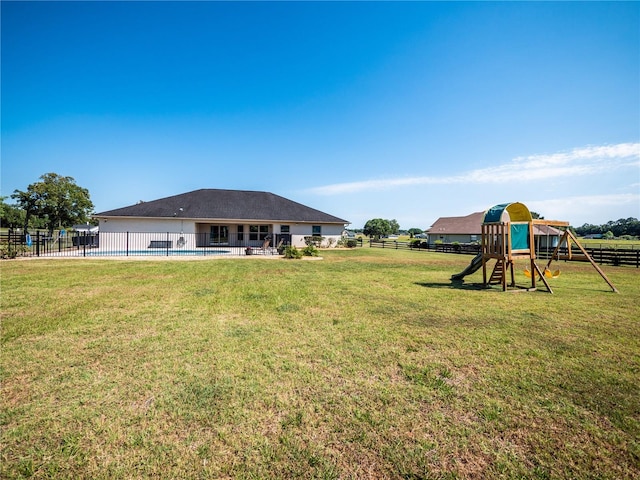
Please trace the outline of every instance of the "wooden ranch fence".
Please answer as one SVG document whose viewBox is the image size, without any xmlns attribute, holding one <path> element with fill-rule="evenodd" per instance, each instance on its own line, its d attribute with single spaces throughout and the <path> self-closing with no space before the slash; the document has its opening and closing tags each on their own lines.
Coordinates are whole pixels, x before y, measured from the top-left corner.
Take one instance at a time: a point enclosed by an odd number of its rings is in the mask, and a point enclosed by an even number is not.
<svg viewBox="0 0 640 480">
<path fill-rule="evenodd" d="M 481 250 L 480 244 L 457 244 L 453 243 L 431 244 L 424 242 L 417 244 L 413 242 L 406 242 L 386 240 L 371 240 L 360 242 L 360 246 L 364 247 L 368 244 L 368 248 L 378 248 L 398 250 L 409 250 L 419 252 L 425 252 L 429 251 L 433 252 L 463 254 L 470 255 L 477 255 Z M 632 266 L 640 269 L 640 249 L 632 248 L 616 248 L 600 246 L 598 247 L 585 247 L 583 246 L 596 263 L 618 266 Z M 539 259 L 549 259 L 554 249 L 545 250 L 543 249 L 536 252 Z M 588 261 L 584 256 L 575 254 L 578 249 L 572 248 L 573 257 L 572 261 Z M 561 248 L 558 253 L 561 255 L 567 255 L 567 248 Z"/>
</svg>

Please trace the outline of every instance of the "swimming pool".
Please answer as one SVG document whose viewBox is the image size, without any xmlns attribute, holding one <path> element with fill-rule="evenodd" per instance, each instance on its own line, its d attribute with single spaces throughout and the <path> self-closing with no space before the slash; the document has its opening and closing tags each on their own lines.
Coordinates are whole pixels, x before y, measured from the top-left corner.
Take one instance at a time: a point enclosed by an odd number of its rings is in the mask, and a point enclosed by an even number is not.
<svg viewBox="0 0 640 480">
<path fill-rule="evenodd" d="M 105 250 L 101 251 L 95 250 L 88 251 L 83 255 L 90 256 L 177 256 L 175 255 L 194 256 L 223 255 L 232 253 L 230 250 L 212 249 L 190 250 L 181 250 L 160 248 L 158 249 L 132 250 Z"/>
</svg>

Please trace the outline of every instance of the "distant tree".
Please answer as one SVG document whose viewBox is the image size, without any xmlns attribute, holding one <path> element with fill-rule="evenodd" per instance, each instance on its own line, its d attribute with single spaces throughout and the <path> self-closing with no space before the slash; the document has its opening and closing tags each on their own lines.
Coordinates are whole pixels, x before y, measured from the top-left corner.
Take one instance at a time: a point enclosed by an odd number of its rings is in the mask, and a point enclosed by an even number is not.
<svg viewBox="0 0 640 480">
<path fill-rule="evenodd" d="M 4 202 L 7 197 L 0 197 L 0 226 L 7 228 L 19 228 L 23 226 L 25 222 L 25 214 L 24 210 L 15 205 L 11 205 Z"/>
<path fill-rule="evenodd" d="M 633 236 L 640 237 L 640 221 L 636 218 L 631 217 L 627 219 L 628 226 L 627 233 L 627 234 Z"/>
<path fill-rule="evenodd" d="M 544 216 L 542 216 L 538 213 L 534 211 L 530 211 L 531 215 L 533 219 L 544 219 Z"/>
<path fill-rule="evenodd" d="M 586 223 L 581 226 L 576 228 L 575 230 L 578 235 L 582 236 L 596 234 L 601 234 L 603 229 L 599 226 L 591 224 Z"/>
<path fill-rule="evenodd" d="M 394 219 L 387 221 L 389 222 L 390 230 L 389 234 L 398 234 L 400 229 L 400 224 L 399 226 L 398 222 Z"/>
<path fill-rule="evenodd" d="M 613 239 L 614 237 L 614 236 L 613 232 L 609 230 L 605 234 L 604 232 L 603 238 L 609 240 Z"/>
<path fill-rule="evenodd" d="M 408 231 L 410 238 L 416 237 L 415 236 L 423 233 L 423 230 L 419 228 L 410 228 Z"/>
<path fill-rule="evenodd" d="M 364 235 L 378 239 L 383 236 L 393 233 L 392 227 L 389 221 L 384 219 L 378 218 L 367 220 L 363 230 Z"/>
<path fill-rule="evenodd" d="M 36 217 L 41 219 L 51 234 L 54 229 L 72 225 L 76 223 L 85 223 L 93 210 L 94 206 L 90 199 L 88 190 L 77 185 L 72 177 L 64 177 L 54 173 L 47 173 L 40 177 L 41 181 L 29 185 L 26 191 L 15 190 L 12 197 L 25 212 L 24 228 L 27 229 L 31 218 Z"/>
</svg>

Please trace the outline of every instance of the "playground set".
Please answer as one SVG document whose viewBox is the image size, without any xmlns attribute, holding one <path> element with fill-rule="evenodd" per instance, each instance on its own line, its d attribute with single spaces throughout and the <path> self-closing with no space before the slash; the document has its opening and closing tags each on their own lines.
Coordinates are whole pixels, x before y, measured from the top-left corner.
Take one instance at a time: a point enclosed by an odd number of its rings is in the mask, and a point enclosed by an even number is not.
<svg viewBox="0 0 640 480">
<path fill-rule="evenodd" d="M 570 223 L 563 221 L 533 219 L 529 209 L 523 204 L 517 202 L 497 205 L 486 211 L 483 219 L 481 251 L 462 272 L 452 275 L 451 280 L 458 281 L 482 268 L 484 286 L 501 285 L 503 291 L 517 288 L 535 292 L 537 279 L 542 282 L 549 293 L 553 293 L 547 278 L 557 278 L 560 274 L 559 270 L 552 272 L 549 268 L 553 260 L 588 260 L 615 293 L 619 292 L 567 227 Z M 564 233 L 543 270 L 537 265 L 534 236 L 534 225 L 543 225 L 555 227 L 565 227 Z M 516 285 L 514 271 L 516 260 L 527 260 L 530 266 L 524 270 L 525 276 L 531 280 L 530 288 Z M 488 264 L 492 260 L 497 261 L 489 275 Z M 572 243 L 580 250 L 581 254 L 573 254 Z M 561 247 L 566 244 L 566 253 L 560 255 Z"/>
</svg>

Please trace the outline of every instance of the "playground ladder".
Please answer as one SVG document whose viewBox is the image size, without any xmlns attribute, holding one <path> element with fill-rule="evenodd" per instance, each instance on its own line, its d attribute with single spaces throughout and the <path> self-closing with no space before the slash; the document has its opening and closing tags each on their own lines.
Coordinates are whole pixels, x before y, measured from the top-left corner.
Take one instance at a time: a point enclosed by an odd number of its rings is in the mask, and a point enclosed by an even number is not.
<svg viewBox="0 0 640 480">
<path fill-rule="evenodd" d="M 505 272 L 504 265 L 504 261 L 501 259 L 497 259 L 496 265 L 495 265 L 489 280 L 488 284 L 503 284 L 503 280 Z"/>
</svg>

